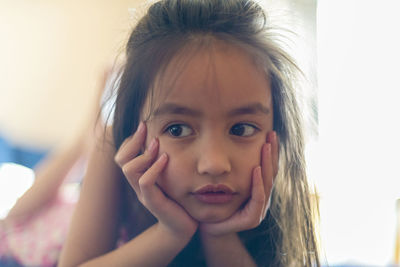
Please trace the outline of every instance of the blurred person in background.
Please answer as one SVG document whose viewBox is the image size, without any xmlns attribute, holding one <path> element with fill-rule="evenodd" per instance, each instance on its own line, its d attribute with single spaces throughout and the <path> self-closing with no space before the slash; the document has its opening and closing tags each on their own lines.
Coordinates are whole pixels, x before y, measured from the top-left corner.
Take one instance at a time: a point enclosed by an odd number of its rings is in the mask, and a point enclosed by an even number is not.
<svg viewBox="0 0 400 267">
<path fill-rule="evenodd" d="M 55 266 L 57 261 L 68 230 L 69 222 L 79 194 L 79 185 L 86 169 L 89 152 L 94 144 L 95 136 L 100 134 L 104 129 L 103 119 L 105 119 L 100 112 L 102 105 L 104 110 L 112 109 L 112 103 L 105 101 L 111 98 L 109 87 L 115 82 L 116 72 L 109 67 L 102 75 L 96 98 L 96 107 L 87 116 L 88 122 L 71 141 L 67 141 L 55 148 L 45 159 L 41 161 L 35 169 L 35 180 L 32 186 L 20 197 L 4 219 L 0 221 L 0 266 Z"/>
</svg>

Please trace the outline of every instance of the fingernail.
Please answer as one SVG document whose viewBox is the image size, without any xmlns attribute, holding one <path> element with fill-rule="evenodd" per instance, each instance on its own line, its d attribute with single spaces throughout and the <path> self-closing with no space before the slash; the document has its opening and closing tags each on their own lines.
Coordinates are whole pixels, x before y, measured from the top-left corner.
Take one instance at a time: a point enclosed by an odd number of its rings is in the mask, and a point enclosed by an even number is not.
<svg viewBox="0 0 400 267">
<path fill-rule="evenodd" d="M 261 166 L 257 166 L 259 167 L 256 167 L 255 171 L 256 175 L 257 176 L 261 177 L 262 176 L 261 171 Z"/>
<path fill-rule="evenodd" d="M 273 131 L 273 139 L 276 144 L 278 141 L 278 137 L 276 131 Z"/>
<path fill-rule="evenodd" d="M 151 141 L 148 149 L 151 154 L 153 154 L 155 151 L 157 146 L 157 142 L 156 138 L 153 138 L 152 141 Z"/>
<path fill-rule="evenodd" d="M 168 157 L 166 153 L 163 153 L 158 160 L 164 163 L 168 160 Z"/>
<path fill-rule="evenodd" d="M 271 131 L 268 135 L 267 142 L 270 143 L 275 141 L 276 139 L 276 133 L 275 131 Z"/>
</svg>

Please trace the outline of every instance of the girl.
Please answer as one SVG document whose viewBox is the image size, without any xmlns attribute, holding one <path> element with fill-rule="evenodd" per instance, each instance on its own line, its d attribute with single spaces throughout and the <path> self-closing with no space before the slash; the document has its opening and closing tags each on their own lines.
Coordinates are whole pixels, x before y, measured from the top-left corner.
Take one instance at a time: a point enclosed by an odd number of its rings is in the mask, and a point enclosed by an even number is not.
<svg viewBox="0 0 400 267">
<path fill-rule="evenodd" d="M 319 265 L 311 202 L 305 171 L 303 129 L 294 88 L 294 75 L 297 69 L 290 57 L 273 41 L 265 12 L 257 4 L 249 0 L 164 0 L 154 3 L 134 29 L 127 44 L 127 60 L 119 84 L 112 129 L 106 129 L 105 140 L 101 138 L 91 158 L 69 234 L 60 259 L 60 266 L 307 266 Z M 122 246 L 115 246 L 121 228 L 126 230 L 126 241 Z"/>
</svg>

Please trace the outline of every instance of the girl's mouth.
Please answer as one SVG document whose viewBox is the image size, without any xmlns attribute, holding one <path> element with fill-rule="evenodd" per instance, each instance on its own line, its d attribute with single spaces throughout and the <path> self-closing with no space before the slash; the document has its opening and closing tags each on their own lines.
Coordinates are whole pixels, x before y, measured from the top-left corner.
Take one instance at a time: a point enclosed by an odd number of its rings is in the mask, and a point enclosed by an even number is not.
<svg viewBox="0 0 400 267">
<path fill-rule="evenodd" d="M 227 186 L 222 184 L 213 185 L 215 184 L 210 184 L 205 186 L 204 186 L 197 190 L 192 193 L 191 194 L 195 196 L 197 200 L 198 200 L 204 203 L 211 204 L 223 204 L 231 201 L 233 197 L 236 193 L 231 189 Z"/>
</svg>

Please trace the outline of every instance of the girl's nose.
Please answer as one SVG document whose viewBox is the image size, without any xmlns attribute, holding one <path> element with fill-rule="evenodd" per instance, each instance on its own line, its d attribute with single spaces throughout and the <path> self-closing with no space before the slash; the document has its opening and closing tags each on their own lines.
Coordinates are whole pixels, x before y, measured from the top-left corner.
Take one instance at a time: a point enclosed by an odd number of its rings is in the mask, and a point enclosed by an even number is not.
<svg viewBox="0 0 400 267">
<path fill-rule="evenodd" d="M 197 170 L 199 174 L 204 175 L 209 175 L 214 177 L 224 175 L 231 171 L 231 164 L 229 155 L 227 150 L 221 142 L 214 141 L 210 142 L 204 142 L 200 147 L 198 155 Z"/>
</svg>

